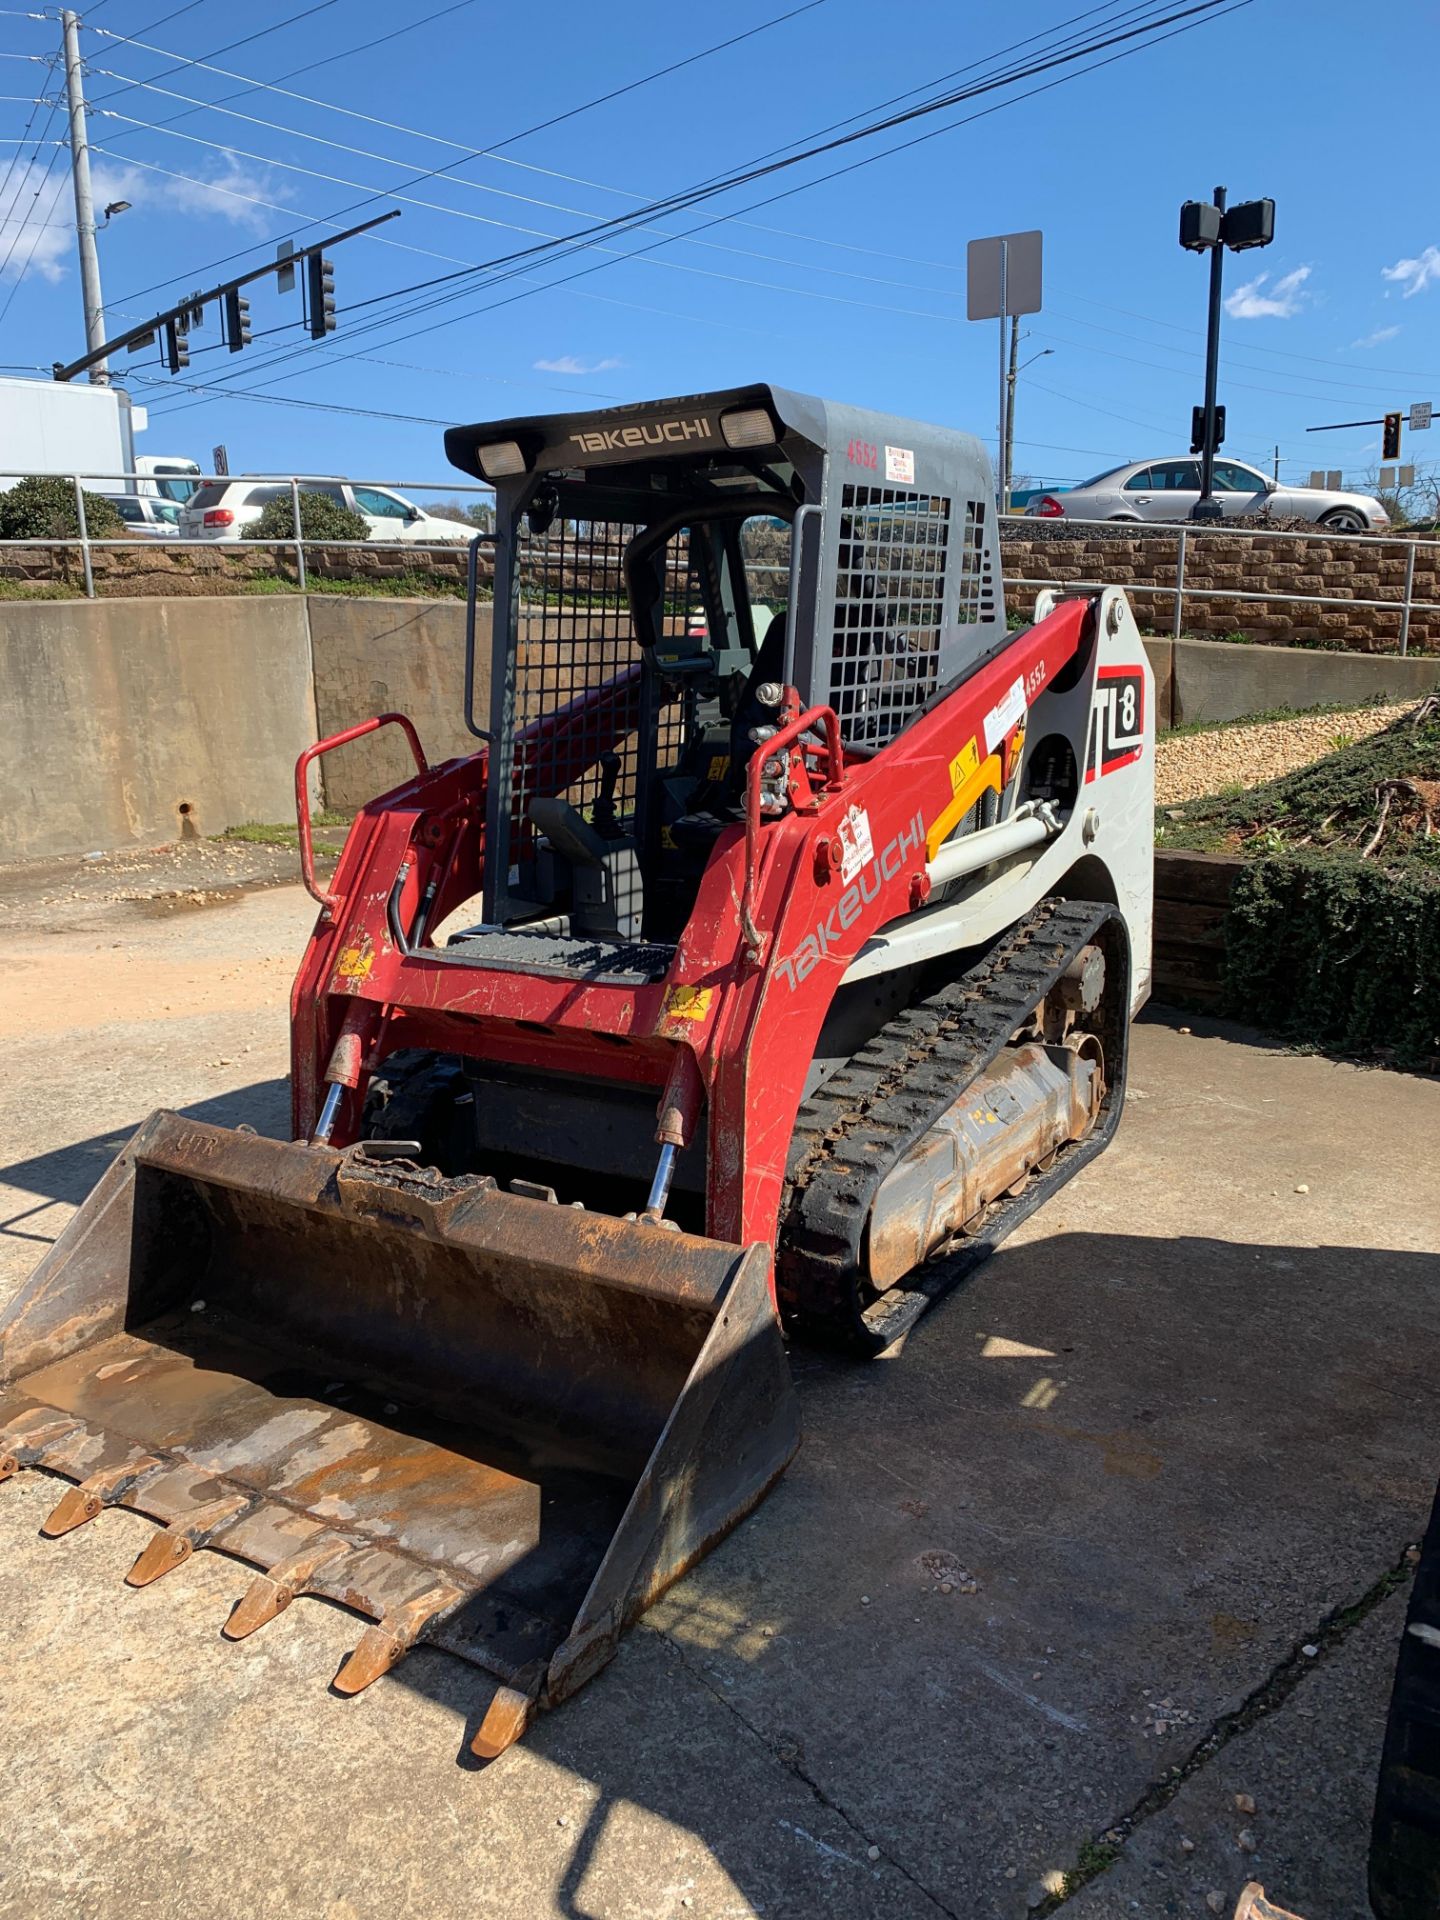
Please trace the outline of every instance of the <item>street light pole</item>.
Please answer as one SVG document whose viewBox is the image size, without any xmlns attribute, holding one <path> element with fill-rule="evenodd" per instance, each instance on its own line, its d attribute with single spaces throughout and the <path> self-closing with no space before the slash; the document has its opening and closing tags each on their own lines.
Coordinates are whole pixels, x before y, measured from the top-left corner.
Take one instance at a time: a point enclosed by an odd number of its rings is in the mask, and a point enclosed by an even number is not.
<svg viewBox="0 0 1440 1920">
<path fill-rule="evenodd" d="M 1012 317 L 1003 437 L 1004 441 L 1003 463 L 1005 478 L 1001 502 L 1001 512 L 1009 512 L 1014 476 L 1014 428 L 1016 389 L 1018 373 L 1024 367 L 1017 367 L 1018 337 L 1018 317 Z M 1023 365 L 1030 366 L 1036 359 L 1052 354 L 1054 349 L 1047 347 L 1036 353 Z"/>
<path fill-rule="evenodd" d="M 1224 246 L 1217 243 L 1211 248 L 1204 409 L 1204 437 L 1200 495 L 1191 516 L 1196 519 L 1220 519 L 1223 511 L 1212 497 L 1221 314 Z M 1223 219 L 1228 192 L 1222 185 L 1214 189 L 1213 204 Z"/>
<path fill-rule="evenodd" d="M 89 160 L 78 15 L 68 8 L 62 12 L 74 208 L 87 348 L 91 352 L 105 343 L 105 330 Z M 100 358 L 89 368 L 89 380 L 96 385 L 110 385 L 108 361 Z"/>
</svg>

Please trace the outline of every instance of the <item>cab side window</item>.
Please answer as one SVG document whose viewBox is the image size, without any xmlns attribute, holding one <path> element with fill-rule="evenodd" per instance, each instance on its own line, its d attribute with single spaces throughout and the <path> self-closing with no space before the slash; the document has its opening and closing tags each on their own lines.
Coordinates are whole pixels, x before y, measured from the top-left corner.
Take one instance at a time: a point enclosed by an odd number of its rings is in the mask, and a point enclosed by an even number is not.
<svg viewBox="0 0 1440 1920">
<path fill-rule="evenodd" d="M 1152 468 L 1143 468 L 1131 476 L 1124 484 L 1123 490 L 1130 492 L 1149 492 L 1157 485 L 1152 476 Z"/>
</svg>

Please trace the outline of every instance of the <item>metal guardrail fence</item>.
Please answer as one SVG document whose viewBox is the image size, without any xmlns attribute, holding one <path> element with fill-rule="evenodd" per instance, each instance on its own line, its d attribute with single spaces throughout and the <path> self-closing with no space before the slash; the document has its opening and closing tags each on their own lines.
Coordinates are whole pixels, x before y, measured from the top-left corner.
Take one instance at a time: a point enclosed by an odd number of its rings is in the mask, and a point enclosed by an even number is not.
<svg viewBox="0 0 1440 1920">
<path fill-rule="evenodd" d="M 1066 519 L 1065 526 L 1103 529 L 1109 535 L 1138 533 L 1147 541 L 1173 539 L 1175 576 L 1172 582 L 1127 582 L 1126 593 L 1158 596 L 1173 601 L 1171 634 L 1182 638 L 1186 599 L 1392 611 L 1399 617 L 1399 654 L 1407 655 L 1413 613 L 1440 613 L 1440 603 L 1414 599 L 1415 558 L 1418 548 L 1440 553 L 1440 541 L 1382 534 L 1347 535 L 1321 530 L 1311 533 L 1250 528 L 1202 527 L 1185 524 Z M 459 548 L 484 535 L 480 528 L 451 540 L 306 538 L 301 523 L 300 494 L 317 486 L 373 487 L 400 494 L 426 493 L 493 501 L 493 489 L 448 479 L 441 482 L 359 480 L 333 475 L 238 475 L 196 474 L 161 476 L 128 472 L 60 476 L 74 488 L 78 535 L 72 538 L 0 539 L 0 549 L 39 546 L 81 550 L 86 598 L 95 598 L 92 552 L 98 548 L 135 547 L 136 536 L 92 538 L 87 529 L 84 493 L 97 491 L 97 482 L 123 482 L 116 490 L 166 499 L 160 490 L 161 479 L 181 477 L 197 486 L 212 483 L 290 486 L 292 531 L 286 539 L 257 540 L 237 532 L 233 539 L 164 535 L 153 542 L 167 550 L 191 548 L 211 551 L 233 545 L 295 551 L 298 589 L 307 587 L 306 547 L 339 548 L 399 547 L 419 553 Z M 1238 534 L 1249 540 L 1311 541 L 1372 554 L 1382 543 L 1405 548 L 1404 584 L 1399 596 L 1372 598 L 1347 595 L 1197 586 L 1187 583 L 1187 560 L 1197 544 Z M 1033 589 L 1060 586 L 1098 590 L 1111 583 L 1103 579 L 1031 579 L 1004 572 L 1006 586 Z M 1050 524 L 1025 515 L 1001 515 L 1002 523 L 1029 530 Z M 751 560 L 751 571 L 788 572 L 785 568 Z M 0 469 L 0 482 L 28 477 L 27 473 Z"/>
<path fill-rule="evenodd" d="M 461 550 L 477 538 L 491 538 L 478 527 L 449 540 L 371 537 L 364 540 L 306 537 L 302 530 L 300 494 L 322 487 L 378 488 L 396 494 L 440 493 L 450 497 L 473 495 L 481 502 L 494 502 L 494 489 L 450 480 L 437 483 L 360 479 L 334 475 L 194 474 L 103 473 L 50 475 L 68 482 L 74 491 L 78 535 L 71 537 L 43 537 L 0 540 L 0 549 L 39 547 L 81 550 L 86 598 L 94 598 L 93 550 L 154 545 L 165 550 L 192 549 L 212 551 L 232 546 L 295 551 L 298 588 L 303 591 L 307 584 L 305 548 L 400 548 L 417 552 Z M 127 494 L 181 505 L 161 490 L 163 481 L 178 479 L 197 487 L 207 484 L 285 486 L 290 488 L 292 533 L 284 539 L 254 539 L 237 527 L 234 535 L 223 538 L 179 535 L 96 537 L 88 533 L 85 493 Z M 0 470 L 0 483 L 31 477 L 30 471 Z"/>
<path fill-rule="evenodd" d="M 1403 537 L 1392 534 L 1345 535 L 1325 530 L 1310 533 L 1252 528 L 1199 527 L 1192 525 L 1065 518 L 1066 527 L 1100 528 L 1113 537 L 1138 533 L 1147 541 L 1171 537 L 1175 546 L 1175 579 L 1169 583 L 1126 582 L 1126 593 L 1156 595 L 1173 600 L 1171 635 L 1176 639 L 1182 638 L 1186 598 L 1258 603 L 1291 604 L 1349 610 L 1357 608 L 1391 610 L 1399 616 L 1399 654 L 1407 655 L 1413 613 L 1440 613 L 1440 603 L 1414 599 L 1415 555 L 1420 547 L 1440 553 L 1440 540 Z M 1373 554 L 1377 546 L 1386 545 L 1405 548 L 1404 590 L 1396 597 L 1374 599 L 1347 595 L 1244 590 L 1230 586 L 1202 587 L 1186 584 L 1186 563 L 1197 542 L 1234 537 L 1250 540 L 1279 540 L 1321 542 Z M 1097 589 L 1114 582 L 1085 580 L 1028 579 L 1005 572 L 1005 585 L 1038 589 L 1058 586 Z M 1029 529 L 1051 524 L 1029 515 L 1002 515 L 1002 522 Z M 1063 534 L 1055 543 L 1064 547 Z"/>
</svg>

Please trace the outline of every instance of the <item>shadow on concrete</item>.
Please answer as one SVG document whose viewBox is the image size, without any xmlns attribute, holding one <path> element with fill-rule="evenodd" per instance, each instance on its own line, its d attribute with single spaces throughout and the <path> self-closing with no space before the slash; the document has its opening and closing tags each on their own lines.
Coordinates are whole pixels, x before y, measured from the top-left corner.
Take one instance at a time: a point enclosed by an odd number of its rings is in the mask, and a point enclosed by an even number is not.
<svg viewBox="0 0 1440 1920">
<path fill-rule="evenodd" d="M 615 1913 L 615 1812 L 638 1805 L 703 1843 L 735 1888 L 737 1904 L 703 1912 L 896 1920 L 913 1915 L 1019 1916 L 1041 1876 L 1067 1867 L 1335 1616 L 1369 1593 L 1421 1530 L 1440 1461 L 1433 1356 L 1440 1347 L 1440 1254 L 1063 1230 L 1065 1197 L 1051 1203 L 1058 1231 L 1003 1249 L 881 1362 L 857 1367 L 794 1351 L 805 1441 L 793 1467 L 760 1510 L 655 1606 L 606 1671 L 527 1736 L 531 1752 L 593 1786 L 588 1815 L 567 1835 L 555 1906 L 572 1920 Z M 378 1686 L 410 1688 L 451 1715 L 462 1765 L 491 1690 L 481 1672 L 423 1648 Z M 116 1130 L 0 1171 L 47 1202 L 81 1200 L 129 1130 Z M 284 1133 L 286 1083 L 274 1079 L 193 1105 L 189 1114 Z M 1362 1859 L 1373 1783 L 1366 1778 L 1306 1781 L 1334 1811 L 1337 1859 Z M 1363 1885 L 1349 1906 L 1330 1865 L 1298 1861 L 1286 1887 L 1299 1912 L 1363 1915 Z M 476 1775 L 477 1808 L 500 1817 L 511 1762 L 504 1758 Z M 1386 1702 L 1373 1701 L 1377 1757 Z"/>
<path fill-rule="evenodd" d="M 0 1166 L 0 1183 L 35 1196 L 35 1202 L 0 1219 L 0 1239 L 19 1239 L 36 1242 L 36 1257 L 57 1235 L 40 1229 L 40 1219 L 55 1202 L 77 1206 L 89 1193 L 114 1158 L 147 1116 L 139 1115 L 131 1125 L 117 1127 L 46 1153 Z M 259 1132 L 281 1138 L 289 1137 L 289 1080 L 282 1077 L 267 1080 L 179 1108 L 184 1115 L 230 1128 L 245 1122 Z"/>
<path fill-rule="evenodd" d="M 1294 1037 L 1285 1037 L 1237 1020 L 1155 997 L 1143 1009 L 1136 1023 L 1166 1028 L 1173 1032 L 1190 1034 L 1203 1039 L 1220 1039 L 1273 1055 L 1303 1056 L 1309 1054 L 1335 1064 L 1367 1070 L 1403 1074 L 1407 1080 L 1435 1081 L 1440 1074 L 1417 1067 L 1403 1067 L 1380 1052 L 1348 1053 L 1316 1045 L 1308 1045 Z"/>
<path fill-rule="evenodd" d="M 574 1840 L 559 1904 L 573 1920 L 598 1920 L 584 1889 L 615 1807 L 636 1802 L 704 1840 L 756 1913 L 813 1913 L 822 1866 L 833 1911 L 1019 1915 L 1039 1878 L 1068 1866 L 1332 1619 L 1371 1591 L 1420 1532 L 1440 1460 L 1432 1356 L 1440 1333 L 1440 1254 L 1063 1233 L 998 1253 L 976 1279 L 923 1322 L 900 1355 L 866 1368 L 795 1354 L 806 1442 L 771 1499 L 634 1630 L 610 1670 L 530 1732 L 530 1748 L 595 1784 L 594 1812 Z M 1337 1858 L 1362 1862 L 1374 1778 L 1367 1759 L 1363 1778 L 1307 1783 L 1335 1812 Z M 1288 1882 L 1301 1911 L 1364 1914 L 1363 1878 L 1348 1907 L 1336 1892 L 1333 1863 L 1317 1861 Z M 466 1677 L 433 1654 L 399 1667 L 392 1679 L 464 1710 Z M 503 1792 L 504 1759 L 478 1785 Z M 1377 1758 L 1386 1700 L 1372 1703 Z"/>
</svg>

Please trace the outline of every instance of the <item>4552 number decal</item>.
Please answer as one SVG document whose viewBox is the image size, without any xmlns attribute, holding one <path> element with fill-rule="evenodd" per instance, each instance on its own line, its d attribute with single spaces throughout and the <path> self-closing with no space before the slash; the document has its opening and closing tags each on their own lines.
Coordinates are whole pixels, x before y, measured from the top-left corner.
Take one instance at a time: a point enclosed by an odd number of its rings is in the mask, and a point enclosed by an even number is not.
<svg viewBox="0 0 1440 1920">
<path fill-rule="evenodd" d="M 1143 671 L 1135 666 L 1100 667 L 1091 711 L 1085 773 L 1086 784 L 1137 761 L 1142 754 L 1145 724 Z"/>
</svg>

